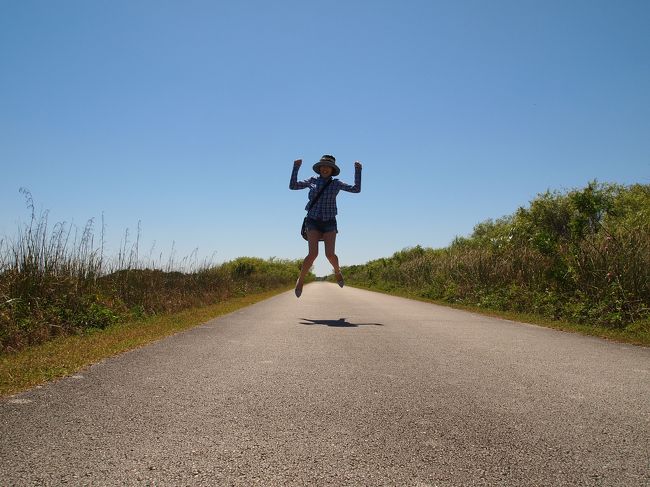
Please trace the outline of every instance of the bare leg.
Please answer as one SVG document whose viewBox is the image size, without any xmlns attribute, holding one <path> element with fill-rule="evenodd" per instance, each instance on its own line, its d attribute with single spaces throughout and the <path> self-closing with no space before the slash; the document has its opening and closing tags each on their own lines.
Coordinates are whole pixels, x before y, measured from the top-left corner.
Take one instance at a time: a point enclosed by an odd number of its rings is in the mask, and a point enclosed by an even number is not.
<svg viewBox="0 0 650 487">
<path fill-rule="evenodd" d="M 308 254 L 304 260 L 302 266 L 300 276 L 298 282 L 302 285 L 304 279 L 308 273 L 318 255 L 318 247 L 319 241 L 323 234 L 316 230 L 308 230 Z"/>
<path fill-rule="evenodd" d="M 335 274 L 336 274 L 337 280 L 341 278 L 341 275 L 338 258 L 335 252 L 336 237 L 337 233 L 333 231 L 324 233 L 323 236 L 325 247 L 325 253 L 327 258 L 333 266 Z"/>
</svg>

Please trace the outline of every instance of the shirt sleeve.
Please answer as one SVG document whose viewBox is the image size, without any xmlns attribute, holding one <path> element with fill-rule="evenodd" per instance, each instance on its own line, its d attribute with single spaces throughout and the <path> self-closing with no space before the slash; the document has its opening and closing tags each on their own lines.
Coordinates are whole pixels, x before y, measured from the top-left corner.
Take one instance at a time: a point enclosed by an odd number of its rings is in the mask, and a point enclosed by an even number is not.
<svg viewBox="0 0 650 487">
<path fill-rule="evenodd" d="M 355 169 L 355 185 L 350 185 L 346 183 L 339 181 L 338 189 L 341 190 L 353 193 L 359 193 L 361 190 L 361 169 Z"/>
<path fill-rule="evenodd" d="M 291 175 L 289 187 L 292 190 L 298 190 L 303 189 L 309 187 L 311 183 L 313 178 L 310 178 L 306 180 L 301 181 L 297 181 L 297 177 L 299 169 L 300 168 L 294 165 Z"/>
</svg>

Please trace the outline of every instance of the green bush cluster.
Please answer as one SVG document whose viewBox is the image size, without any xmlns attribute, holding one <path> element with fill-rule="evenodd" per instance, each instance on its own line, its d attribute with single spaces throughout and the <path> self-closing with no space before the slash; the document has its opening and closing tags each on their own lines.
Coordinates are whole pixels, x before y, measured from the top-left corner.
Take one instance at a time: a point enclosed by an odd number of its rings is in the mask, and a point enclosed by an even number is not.
<svg viewBox="0 0 650 487">
<path fill-rule="evenodd" d="M 375 260 L 360 266 L 351 266 L 344 269 L 348 282 L 389 291 L 403 291 L 417 296 L 499 310 L 533 313 L 550 318 L 613 328 L 632 328 L 650 332 L 650 185 L 635 185 L 625 186 L 592 182 L 584 188 L 565 192 L 548 192 L 539 195 L 525 208 L 521 208 L 512 215 L 478 224 L 470 236 L 456 238 L 449 247 L 442 249 L 415 247 L 395 253 L 392 257 Z"/>
</svg>

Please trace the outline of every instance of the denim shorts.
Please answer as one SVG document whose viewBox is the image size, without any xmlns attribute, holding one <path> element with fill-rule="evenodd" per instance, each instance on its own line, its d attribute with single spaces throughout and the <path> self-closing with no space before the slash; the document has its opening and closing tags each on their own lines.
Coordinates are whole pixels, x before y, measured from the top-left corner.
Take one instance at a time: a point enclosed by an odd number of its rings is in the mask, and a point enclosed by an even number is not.
<svg viewBox="0 0 650 487">
<path fill-rule="evenodd" d="M 332 232 L 333 231 L 338 233 L 337 226 L 337 222 L 335 218 L 330 220 L 325 221 L 313 219 L 308 217 L 306 223 L 307 230 L 316 230 L 322 233 Z"/>
</svg>

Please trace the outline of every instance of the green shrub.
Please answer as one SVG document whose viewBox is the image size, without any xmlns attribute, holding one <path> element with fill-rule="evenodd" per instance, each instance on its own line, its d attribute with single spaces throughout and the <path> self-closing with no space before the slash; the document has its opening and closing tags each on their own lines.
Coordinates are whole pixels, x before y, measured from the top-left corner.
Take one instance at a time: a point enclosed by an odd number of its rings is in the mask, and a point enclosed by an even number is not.
<svg viewBox="0 0 650 487">
<path fill-rule="evenodd" d="M 612 328 L 631 328 L 647 322 L 650 312 L 650 185 L 624 186 L 592 182 L 582 189 L 564 193 L 547 191 L 511 215 L 477 224 L 469 237 L 456 237 L 449 247 L 435 250 L 418 246 L 396 252 L 392 257 L 344 268 L 347 281 L 384 290 L 398 290 L 433 299 L 476 305 L 485 308 L 533 313 L 554 319 L 563 319 Z"/>
</svg>

